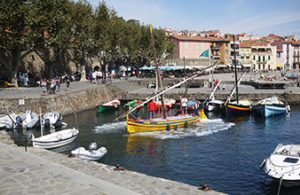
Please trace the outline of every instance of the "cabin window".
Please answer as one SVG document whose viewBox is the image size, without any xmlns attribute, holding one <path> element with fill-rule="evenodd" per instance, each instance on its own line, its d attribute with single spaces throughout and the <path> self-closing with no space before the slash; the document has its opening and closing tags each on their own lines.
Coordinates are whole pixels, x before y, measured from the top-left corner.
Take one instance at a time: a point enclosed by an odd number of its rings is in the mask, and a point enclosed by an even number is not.
<svg viewBox="0 0 300 195">
<path fill-rule="evenodd" d="M 298 159 L 296 158 L 292 158 L 288 157 L 284 159 L 284 162 L 291 163 L 297 163 L 298 161 Z"/>
</svg>

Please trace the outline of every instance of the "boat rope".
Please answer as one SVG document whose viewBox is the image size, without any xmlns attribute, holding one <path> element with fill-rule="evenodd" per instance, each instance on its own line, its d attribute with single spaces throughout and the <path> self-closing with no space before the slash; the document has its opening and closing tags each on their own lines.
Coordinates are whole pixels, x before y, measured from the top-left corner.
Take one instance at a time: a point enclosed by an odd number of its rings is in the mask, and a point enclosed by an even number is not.
<svg viewBox="0 0 300 195">
<path fill-rule="evenodd" d="M 130 113 L 136 110 L 138 107 L 143 106 L 152 100 L 153 100 L 158 97 L 171 90 L 181 85 L 186 82 L 199 76 L 205 72 L 206 70 L 211 68 L 215 66 L 215 64 L 213 64 L 199 71 L 190 77 L 184 79 L 180 82 L 170 87 L 165 88 L 164 90 L 157 94 L 149 98 L 145 101 L 138 105 L 126 112 Z M 115 119 L 114 120 L 114 121 L 118 121 L 120 119 L 125 117 L 126 115 L 126 113 L 123 113 L 123 114 Z"/>
<path fill-rule="evenodd" d="M 209 97 L 204 103 L 206 106 L 208 105 L 209 101 L 213 99 L 214 95 L 214 93 L 220 85 L 221 81 L 220 79 L 219 81 L 214 88 L 211 93 Z"/>
<path fill-rule="evenodd" d="M 279 185 L 278 189 L 277 194 L 278 195 L 280 194 L 281 186 L 283 178 L 283 174 L 282 177 L 280 179 Z"/>
<path fill-rule="evenodd" d="M 246 73 L 245 71 L 241 76 L 238 81 L 234 86 L 231 91 L 230 94 L 226 100 L 224 104 L 225 105 L 227 105 L 230 101 L 232 96 L 236 91 L 237 86 L 239 85 L 242 79 Z"/>
</svg>

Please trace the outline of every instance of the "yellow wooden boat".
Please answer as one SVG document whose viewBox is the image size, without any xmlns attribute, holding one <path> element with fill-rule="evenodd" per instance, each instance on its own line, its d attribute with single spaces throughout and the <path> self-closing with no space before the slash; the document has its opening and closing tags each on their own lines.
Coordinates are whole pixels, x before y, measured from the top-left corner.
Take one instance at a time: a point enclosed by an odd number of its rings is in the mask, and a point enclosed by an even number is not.
<svg viewBox="0 0 300 195">
<path fill-rule="evenodd" d="M 184 115 L 172 116 L 168 117 L 165 119 L 161 118 L 149 119 L 145 120 L 137 119 L 131 119 L 128 114 L 126 118 L 127 132 L 130 133 L 146 132 L 159 131 L 175 129 L 179 128 L 188 127 L 199 122 L 200 122 L 201 119 L 207 119 L 203 109 L 199 112 L 199 116 L 189 115 L 190 114 Z"/>
</svg>

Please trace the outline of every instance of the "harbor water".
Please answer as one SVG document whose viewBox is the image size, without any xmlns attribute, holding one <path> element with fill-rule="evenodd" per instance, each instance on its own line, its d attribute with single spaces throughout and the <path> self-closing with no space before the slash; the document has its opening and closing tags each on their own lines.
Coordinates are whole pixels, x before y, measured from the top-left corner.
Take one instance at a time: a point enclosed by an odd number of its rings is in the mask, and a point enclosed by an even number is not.
<svg viewBox="0 0 300 195">
<path fill-rule="evenodd" d="M 146 133 L 128 135 L 126 131 L 126 125 L 125 121 L 117 122 L 112 122 L 114 118 L 118 117 L 123 111 L 119 111 L 103 113 L 97 113 L 95 109 L 82 112 L 72 115 L 65 116 L 64 121 L 68 123 L 68 127 L 78 126 L 80 133 L 78 139 L 70 145 L 62 148 L 54 149 L 58 152 L 67 153 L 79 146 L 88 147 L 91 142 L 97 142 L 98 147 L 105 146 L 108 152 L 99 162 L 111 165 L 115 165 L 119 164 L 129 170 L 143 173 L 149 175 L 173 180 L 197 186 L 205 183 L 215 190 L 230 194 L 277 194 L 278 183 L 269 178 L 260 167 L 261 162 L 274 150 L 278 143 L 287 144 L 300 144 L 300 107 L 291 107 L 292 112 L 287 116 L 264 119 L 251 116 L 240 118 L 227 119 L 219 115 L 209 115 L 210 120 L 202 122 L 195 126 L 184 129 L 178 129 L 178 131 Z M 300 194 L 300 188 L 287 188 L 281 187 L 281 194 Z"/>
</svg>

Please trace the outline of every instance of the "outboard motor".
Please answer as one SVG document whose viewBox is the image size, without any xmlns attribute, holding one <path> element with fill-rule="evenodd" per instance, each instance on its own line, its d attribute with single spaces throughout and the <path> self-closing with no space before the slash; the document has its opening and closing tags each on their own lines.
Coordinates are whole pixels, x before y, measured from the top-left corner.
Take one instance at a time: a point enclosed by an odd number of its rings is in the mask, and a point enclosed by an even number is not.
<svg viewBox="0 0 300 195">
<path fill-rule="evenodd" d="M 89 146 L 89 150 L 96 150 L 97 148 L 97 143 L 96 142 L 92 142 Z"/>
<path fill-rule="evenodd" d="M 46 118 L 45 120 L 44 118 L 44 126 L 46 127 L 50 127 L 50 119 Z"/>
<path fill-rule="evenodd" d="M 19 116 L 17 116 L 16 119 L 17 129 L 22 129 L 23 123 L 23 119 Z"/>
</svg>

